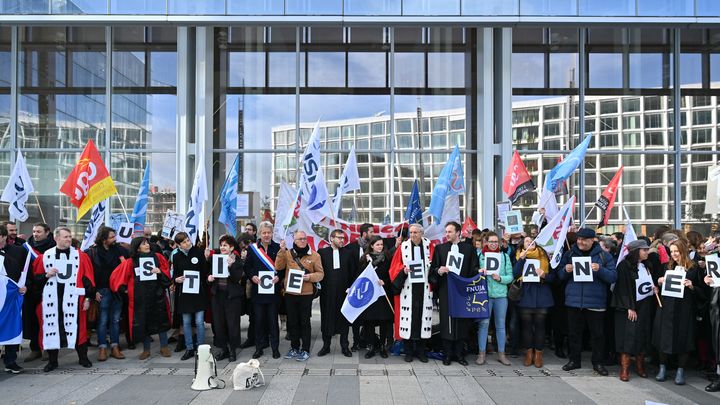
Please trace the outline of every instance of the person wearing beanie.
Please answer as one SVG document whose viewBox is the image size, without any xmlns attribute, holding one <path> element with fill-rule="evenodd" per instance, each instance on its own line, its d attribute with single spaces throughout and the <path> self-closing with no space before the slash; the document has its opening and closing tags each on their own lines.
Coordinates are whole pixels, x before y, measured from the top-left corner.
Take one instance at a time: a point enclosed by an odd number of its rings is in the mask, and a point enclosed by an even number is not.
<svg viewBox="0 0 720 405">
<path fill-rule="evenodd" d="M 594 371 L 603 376 L 607 377 L 608 373 L 603 364 L 604 352 L 604 334 L 603 327 L 607 302 L 608 287 L 617 280 L 615 264 L 611 255 L 604 251 L 595 240 L 596 236 L 594 229 L 582 228 L 577 232 L 577 240 L 563 256 L 559 263 L 558 276 L 560 280 L 568 280 L 565 289 L 565 304 L 567 309 L 569 332 L 569 361 L 563 366 L 563 370 L 568 371 L 581 368 L 582 331 L 587 323 L 589 329 L 592 352 L 591 359 Z M 573 257 L 590 257 L 593 278 L 592 282 L 575 282 L 573 276 Z"/>
</svg>

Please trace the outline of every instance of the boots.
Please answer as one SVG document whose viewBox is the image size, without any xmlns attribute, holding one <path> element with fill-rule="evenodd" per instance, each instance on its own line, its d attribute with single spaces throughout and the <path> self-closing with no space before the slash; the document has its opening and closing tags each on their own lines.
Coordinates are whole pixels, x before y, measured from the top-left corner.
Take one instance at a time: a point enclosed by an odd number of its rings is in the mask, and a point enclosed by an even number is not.
<svg viewBox="0 0 720 405">
<path fill-rule="evenodd" d="M 88 358 L 87 353 L 88 348 L 87 343 L 75 347 L 78 355 L 79 363 L 82 367 L 88 368 L 92 367 L 92 364 Z"/>
<path fill-rule="evenodd" d="M 666 380 L 666 367 L 664 364 L 660 364 L 658 373 L 655 377 L 656 381 L 657 381 L 661 382 Z"/>
<path fill-rule="evenodd" d="M 98 357 L 98 361 L 102 362 L 107 360 L 108 356 L 107 351 L 105 347 L 101 347 L 99 348 Z"/>
<path fill-rule="evenodd" d="M 228 358 L 230 363 L 235 362 L 236 360 L 236 350 L 234 347 L 230 347 L 229 352 L 229 356 Z"/>
<path fill-rule="evenodd" d="M 509 360 L 507 358 L 504 352 L 498 352 L 498 362 L 506 366 L 510 366 L 511 364 Z"/>
<path fill-rule="evenodd" d="M 620 380 L 625 382 L 629 381 L 629 374 L 630 358 L 629 354 L 625 353 L 621 353 L 620 356 L 620 367 L 619 378 Z"/>
<path fill-rule="evenodd" d="M 485 356 L 486 352 L 484 351 L 480 351 L 478 354 L 476 361 L 476 364 L 479 365 L 483 365 L 487 362 L 485 360 Z"/>
<path fill-rule="evenodd" d="M 534 362 L 534 366 L 537 368 L 542 368 L 543 366 L 543 351 L 541 350 L 535 350 Z"/>
<path fill-rule="evenodd" d="M 684 369 L 682 368 L 678 368 L 674 382 L 677 385 L 685 385 L 685 380 Z"/>
<path fill-rule="evenodd" d="M 112 347 L 110 356 L 116 359 L 125 359 L 125 357 L 123 353 L 120 350 L 118 345 Z"/>
<path fill-rule="evenodd" d="M 163 346 L 160 350 L 160 353 L 162 357 L 171 357 L 171 353 L 168 347 L 167 346 Z M 149 353 L 148 354 L 149 356 Z"/>
<path fill-rule="evenodd" d="M 636 371 L 638 375 L 642 378 L 647 378 L 647 374 L 645 370 L 645 358 L 644 354 L 637 354 L 635 358 Z"/>
<path fill-rule="evenodd" d="M 534 349 L 527 349 L 526 351 L 525 358 L 523 364 L 526 367 L 528 367 L 533 364 Z"/>
</svg>

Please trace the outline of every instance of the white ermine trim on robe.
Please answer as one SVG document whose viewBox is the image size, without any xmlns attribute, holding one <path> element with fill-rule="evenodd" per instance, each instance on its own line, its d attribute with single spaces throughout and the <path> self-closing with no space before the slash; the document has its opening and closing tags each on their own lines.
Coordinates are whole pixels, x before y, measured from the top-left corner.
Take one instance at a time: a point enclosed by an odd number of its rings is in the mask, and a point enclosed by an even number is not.
<svg viewBox="0 0 720 405">
<path fill-rule="evenodd" d="M 85 294 L 84 288 L 77 288 L 79 268 L 79 253 L 77 249 L 71 247 L 69 260 L 65 263 L 71 264 L 72 274 L 69 282 L 65 284 L 62 302 L 63 320 L 67 343 L 67 348 L 75 348 L 78 330 L 77 326 L 78 316 L 79 297 Z M 48 350 L 61 348 L 60 332 L 58 314 L 59 303 L 57 285 L 59 281 L 57 275 L 48 279 L 43 290 L 42 302 L 43 340 L 43 349 Z M 62 271 L 59 267 L 61 262 L 56 259 L 56 248 L 51 248 L 43 254 L 43 263 L 46 272 L 51 268 L 55 267 Z"/>
<path fill-rule="evenodd" d="M 400 307 L 399 334 L 401 338 L 408 339 L 411 337 L 412 315 L 412 303 L 413 299 L 412 294 L 412 283 L 406 281 L 401 292 L 400 301 Z M 421 338 L 426 339 L 431 338 L 432 326 L 432 294 L 430 290 L 430 285 L 426 277 L 424 285 L 425 293 L 423 299 L 423 309 L 421 327 Z M 431 262 L 430 255 L 430 241 L 424 237 L 422 240 L 424 256 L 425 273 L 428 274 Z M 410 261 L 412 258 L 412 242 L 409 240 L 401 243 L 403 263 Z"/>
</svg>

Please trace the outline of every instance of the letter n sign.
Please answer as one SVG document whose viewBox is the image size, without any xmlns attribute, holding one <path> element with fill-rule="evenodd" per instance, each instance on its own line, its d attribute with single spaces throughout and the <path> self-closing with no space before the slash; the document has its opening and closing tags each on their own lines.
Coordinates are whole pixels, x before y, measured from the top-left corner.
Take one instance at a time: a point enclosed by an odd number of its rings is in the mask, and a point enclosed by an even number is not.
<svg viewBox="0 0 720 405">
<path fill-rule="evenodd" d="M 414 284 L 417 283 L 424 283 L 426 275 L 425 272 L 425 267 L 422 259 L 417 259 L 415 260 L 409 260 L 406 264 L 409 268 L 408 276 L 410 283 Z"/>
<path fill-rule="evenodd" d="M 593 275 L 591 257 L 589 256 L 582 257 L 572 257 L 573 273 L 573 280 L 576 282 L 593 282 Z"/>
</svg>

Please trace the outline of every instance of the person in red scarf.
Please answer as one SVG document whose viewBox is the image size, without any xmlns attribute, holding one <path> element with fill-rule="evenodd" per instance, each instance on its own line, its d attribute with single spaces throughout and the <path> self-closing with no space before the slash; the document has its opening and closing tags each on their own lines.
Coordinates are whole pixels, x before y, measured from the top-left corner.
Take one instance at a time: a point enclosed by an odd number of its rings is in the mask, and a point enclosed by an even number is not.
<svg viewBox="0 0 720 405">
<path fill-rule="evenodd" d="M 422 362 L 428 362 L 425 352 L 425 340 L 431 338 L 432 328 L 432 295 L 428 275 L 434 250 L 428 239 L 423 237 L 424 230 L 420 224 L 412 224 L 409 229 L 410 239 L 402 243 L 400 249 L 397 249 L 392 261 L 389 273 L 395 292 L 395 338 L 404 340 L 405 361 L 410 363 L 413 359 L 413 354 Z M 415 265 L 412 270 L 409 265 L 418 262 L 422 265 L 418 269 Z"/>
</svg>

